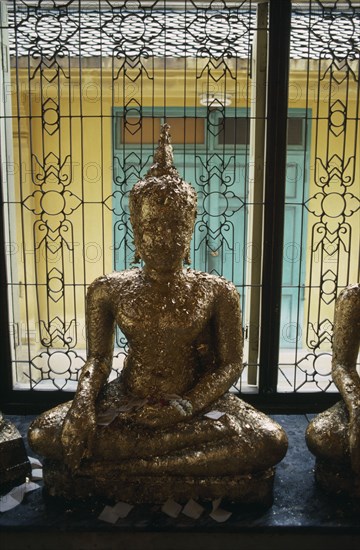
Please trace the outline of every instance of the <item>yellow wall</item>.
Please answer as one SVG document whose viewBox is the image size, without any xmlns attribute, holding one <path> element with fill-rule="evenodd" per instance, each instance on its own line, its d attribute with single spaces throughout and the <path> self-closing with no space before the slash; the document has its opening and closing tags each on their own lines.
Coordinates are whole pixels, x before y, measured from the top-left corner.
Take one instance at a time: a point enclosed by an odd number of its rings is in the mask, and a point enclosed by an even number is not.
<svg viewBox="0 0 360 550">
<path fill-rule="evenodd" d="M 331 168 L 341 168 L 341 163 L 347 164 L 351 156 L 355 155 L 353 184 L 346 192 L 354 194 L 359 200 L 360 194 L 360 163 L 359 159 L 360 135 L 358 93 L 358 84 L 353 79 L 329 86 L 329 72 L 325 74 L 325 65 L 322 74 L 324 78 L 320 81 L 317 65 L 310 74 L 303 68 L 304 61 L 295 62 L 291 65 L 289 93 L 289 108 L 311 109 L 310 171 L 309 178 L 309 198 L 323 192 L 315 181 L 326 176 L 323 170 L 319 170 L 320 163 L 315 158 L 321 159 L 324 163 L 335 154 L 340 158 L 332 161 Z M 327 320 L 332 322 L 334 313 L 334 302 L 325 294 L 322 301 L 319 289 L 321 278 L 326 279 L 323 289 L 332 293 L 335 282 L 341 287 L 358 281 L 360 238 L 360 216 L 358 211 L 344 218 L 340 214 L 343 200 L 336 193 L 342 195 L 345 191 L 338 177 L 334 177 L 328 186 L 324 187 L 325 193 L 330 194 L 321 207 L 333 217 L 324 218 L 329 230 L 329 239 L 322 254 L 321 245 L 315 250 L 314 241 L 318 243 L 321 233 L 317 233 L 314 226 L 321 220 L 308 211 L 306 254 L 306 267 L 304 315 L 303 334 L 309 321 L 317 327 L 318 322 L 323 323 L 323 331 L 331 328 Z M 341 233 L 343 240 L 338 254 L 336 250 L 336 241 L 332 242 L 336 234 L 338 223 L 348 222 L 350 228 L 349 237 Z M 346 133 L 340 132 L 343 119 L 341 114 L 342 104 L 346 106 Z M 331 349 L 330 341 L 324 341 L 321 346 L 322 351 Z M 331 113 L 330 121 L 334 123 L 332 127 L 339 136 L 329 132 L 329 117 Z M 348 201 L 348 214 L 351 207 L 359 208 L 354 201 Z M 331 276 L 330 270 L 338 274 L 337 281 Z M 307 348 L 307 342 L 303 338 L 302 346 Z M 338 81 L 346 75 L 338 73 Z M 349 169 L 344 176 L 349 175 Z M 309 207 L 314 207 L 313 202 Z"/>
<path fill-rule="evenodd" d="M 112 191 L 112 107 L 136 100 L 143 106 L 193 106 L 199 103 L 199 94 L 204 93 L 209 86 L 206 69 L 203 78 L 195 79 L 200 69 L 188 59 L 185 73 L 178 61 L 168 60 L 165 73 L 163 61 L 159 60 L 157 66 L 146 65 L 149 77 L 132 81 L 137 74 L 129 69 L 127 78 L 121 76 L 114 83 L 109 69 L 83 68 L 80 75 L 79 69 L 72 67 L 70 80 L 62 75 L 51 84 L 38 74 L 30 82 L 28 69 L 19 69 L 18 78 L 13 70 L 13 112 L 22 116 L 14 120 L 14 137 L 17 231 L 19 279 L 29 285 L 27 294 L 22 293 L 20 315 L 22 320 L 28 319 L 33 332 L 31 339 L 35 348 L 41 349 L 37 319 L 37 298 L 42 316 L 48 309 L 50 318 L 57 316 L 69 323 L 76 314 L 79 325 L 77 347 L 84 348 L 84 298 L 86 287 L 97 275 L 113 270 L 113 246 L 112 212 L 103 204 Z M 43 258 L 44 246 L 39 246 L 36 256 L 31 250 L 34 240 L 39 244 L 44 235 L 41 226 L 33 233 L 34 221 L 40 217 L 19 204 L 38 188 L 31 179 L 30 149 L 41 160 L 52 152 L 64 160 L 70 154 L 71 159 L 62 170 L 62 175 L 72 172 L 70 191 L 85 202 L 67 216 L 71 224 L 63 235 L 70 235 L 69 241 L 75 241 L 73 250 L 63 249 L 64 257 L 60 252 L 50 255 L 51 269 L 63 270 L 66 289 L 66 312 L 63 300 L 48 302 L 46 285 L 47 275 Z M 311 126 L 310 178 L 309 196 L 315 195 L 321 190 L 315 186 L 315 156 L 326 158 L 326 139 L 316 139 L 316 135 L 326 137 L 329 111 L 326 88 L 322 88 L 319 97 L 317 75 L 313 73 L 308 84 L 306 74 L 295 66 L 291 73 L 289 108 L 311 108 L 313 118 L 319 105 L 319 117 L 325 117 L 317 129 L 314 119 Z M 210 85 L 211 90 L 233 94 L 233 106 L 245 107 L 248 88 L 245 67 L 229 66 L 225 89 L 222 79 Z M 359 215 L 347 218 L 352 227 L 352 255 L 349 280 L 355 282 L 357 275 L 357 259 L 359 247 Z M 355 124 L 348 122 L 345 156 L 353 154 L 355 139 L 359 143 L 360 136 L 355 136 Z M 311 229 L 316 221 L 313 215 L 308 214 L 306 285 L 310 283 L 310 245 Z M 356 117 L 356 87 L 352 86 L 347 100 L 348 118 Z M 321 263 L 319 257 L 312 265 L 313 285 L 318 285 Z M 312 293 L 310 304 L 310 318 L 317 319 L 317 301 Z M 57 177 L 47 175 L 47 191 L 60 190 L 56 186 Z M 345 88 L 341 86 L 333 92 L 333 96 L 346 103 Z M 346 284 L 345 263 L 341 261 L 339 285 Z M 45 121 L 50 132 L 55 128 L 58 115 L 61 129 L 51 135 L 43 130 Z M 321 309 L 322 315 L 332 318 L 333 304 Z M 333 264 L 333 257 L 324 257 L 323 261 L 329 269 Z M 329 145 L 337 151 L 339 138 L 332 140 Z M 34 200 L 37 206 L 44 200 L 39 193 Z M 41 285 L 37 294 L 35 288 L 36 276 Z M 306 291 L 305 312 L 308 308 L 309 291 Z M 21 253 L 23 240 L 27 251 L 26 257 Z M 219 70 L 211 67 L 213 76 L 220 75 Z M 360 181 L 358 159 L 356 178 Z M 54 208 L 55 195 L 50 195 L 54 200 L 48 208 Z M 44 112 L 46 100 L 51 108 Z M 32 173 L 42 173 L 37 166 Z M 230 71 L 239 78 L 234 81 Z M 311 93 L 306 94 L 307 84 Z M 27 336 L 23 330 L 23 342 Z M 111 197 L 107 203 L 111 207 Z M 115 93 L 113 102 L 112 89 Z"/>
</svg>

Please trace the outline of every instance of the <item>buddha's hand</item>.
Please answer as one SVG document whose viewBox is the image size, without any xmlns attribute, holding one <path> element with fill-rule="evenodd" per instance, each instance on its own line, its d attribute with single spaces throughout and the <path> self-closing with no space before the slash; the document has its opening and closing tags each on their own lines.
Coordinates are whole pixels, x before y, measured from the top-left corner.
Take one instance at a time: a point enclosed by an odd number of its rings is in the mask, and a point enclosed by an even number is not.
<svg viewBox="0 0 360 550">
<path fill-rule="evenodd" d="M 349 437 L 350 455 L 352 468 L 355 473 L 360 474 L 360 410 L 358 412 L 350 416 L 349 431 Z"/>
<path fill-rule="evenodd" d="M 136 414 L 136 419 L 138 423 L 149 427 L 156 427 L 164 428 L 175 424 L 179 422 L 189 420 L 192 416 L 192 406 L 190 402 L 180 398 L 172 399 L 166 402 L 162 402 L 144 405 Z"/>
<path fill-rule="evenodd" d="M 95 407 L 93 403 L 89 402 L 84 405 L 84 403 L 78 404 L 75 400 L 66 417 L 64 422 L 61 437 L 61 441 L 64 453 L 64 461 L 71 470 L 77 470 L 80 465 L 82 459 L 91 457 L 92 453 L 93 443 L 96 426 L 96 422 Z"/>
</svg>

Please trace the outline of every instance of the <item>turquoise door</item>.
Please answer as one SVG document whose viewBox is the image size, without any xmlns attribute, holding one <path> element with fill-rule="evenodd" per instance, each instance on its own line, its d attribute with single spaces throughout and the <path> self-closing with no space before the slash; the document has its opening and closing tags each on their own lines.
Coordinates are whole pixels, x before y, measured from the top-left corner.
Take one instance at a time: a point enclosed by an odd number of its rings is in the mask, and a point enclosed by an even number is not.
<svg viewBox="0 0 360 550">
<path fill-rule="evenodd" d="M 204 168 L 204 179 L 208 183 L 202 188 L 198 189 L 198 220 L 196 225 L 195 242 L 195 247 L 198 251 L 202 242 L 202 253 L 198 258 L 196 269 L 201 269 L 217 275 L 221 275 L 234 282 L 242 295 L 245 281 L 245 269 L 244 254 L 246 250 L 246 235 L 247 209 L 245 205 L 245 156 L 243 152 L 231 154 L 224 150 L 220 153 L 214 144 L 213 152 L 207 158 L 206 171 Z M 201 159 L 202 164 L 205 159 Z"/>
<path fill-rule="evenodd" d="M 174 144 L 174 162 L 181 176 L 194 186 L 198 194 L 198 214 L 191 246 L 192 268 L 223 276 L 235 283 L 243 300 L 242 305 L 244 310 L 247 246 L 247 211 L 246 202 L 248 175 L 248 152 L 249 128 L 245 110 L 227 109 L 225 120 L 221 112 L 198 108 L 186 112 L 186 121 L 197 120 L 201 128 L 195 143 L 191 143 L 191 138 L 181 142 L 180 131 Z M 307 191 L 308 171 L 308 156 L 304 154 L 305 137 L 303 111 L 290 112 L 289 132 L 285 218 L 282 302 L 281 315 L 281 348 L 291 348 L 300 343 L 303 315 L 303 293 L 305 257 L 305 230 L 306 226 L 302 204 Z M 142 134 L 139 143 L 128 144 L 120 139 L 123 111 L 117 110 L 115 114 L 114 137 L 114 173 L 113 184 L 114 240 L 114 268 L 119 271 L 130 267 L 134 254 L 132 229 L 129 220 L 128 195 L 134 183 L 144 176 L 152 162 L 154 147 L 158 134 L 155 129 L 148 138 Z M 158 122 L 158 129 L 163 120 L 159 111 L 143 108 L 142 118 Z M 183 110 L 167 108 L 167 121 L 176 125 L 176 119 L 183 124 Z"/>
<path fill-rule="evenodd" d="M 310 128 L 305 126 L 305 110 L 290 110 L 289 114 L 288 131 L 286 197 L 285 211 L 283 257 L 280 345 L 281 348 L 301 348 L 303 336 L 304 291 L 306 256 L 306 237 L 307 219 L 306 210 L 303 206 L 308 194 L 309 170 L 309 142 Z"/>
<path fill-rule="evenodd" d="M 221 114 L 216 111 L 209 113 L 207 109 L 198 109 L 186 113 L 188 123 L 194 114 L 201 123 L 202 134 L 198 129 L 196 143 L 179 141 L 179 135 L 173 144 L 174 152 L 174 163 L 182 177 L 194 186 L 198 194 L 198 214 L 191 246 L 192 268 L 224 276 L 234 282 L 241 292 L 245 278 L 245 266 L 243 255 L 246 245 L 245 177 L 246 173 L 244 147 L 237 147 L 235 152 L 233 144 L 227 145 L 223 137 L 224 125 Z M 147 138 L 139 138 L 140 143 L 125 144 L 114 136 L 114 166 L 113 191 L 114 233 L 114 266 L 117 271 L 130 267 L 134 254 L 132 229 L 129 222 L 128 194 L 134 183 L 144 176 L 152 161 L 153 144 L 147 144 Z M 167 109 L 167 121 L 174 123 L 176 118 L 183 123 L 183 110 L 175 109 Z M 157 118 L 162 122 L 161 116 L 156 117 L 156 111 L 143 109 L 141 117 Z M 115 124 L 114 133 L 120 131 L 123 112 L 117 110 L 118 120 Z M 236 110 L 232 109 L 230 114 L 234 117 Z"/>
</svg>

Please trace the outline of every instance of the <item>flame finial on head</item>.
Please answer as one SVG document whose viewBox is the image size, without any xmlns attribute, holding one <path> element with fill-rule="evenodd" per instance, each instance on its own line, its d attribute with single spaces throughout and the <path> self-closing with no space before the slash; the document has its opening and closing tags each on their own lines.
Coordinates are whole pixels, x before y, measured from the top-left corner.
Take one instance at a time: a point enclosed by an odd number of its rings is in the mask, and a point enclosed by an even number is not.
<svg viewBox="0 0 360 550">
<path fill-rule="evenodd" d="M 154 156 L 154 162 L 144 178 L 136 183 L 131 190 L 129 197 L 130 217 L 134 232 L 135 252 L 134 264 L 138 262 L 141 257 L 141 249 L 144 250 L 145 243 L 141 241 L 143 219 L 150 211 L 154 218 L 167 217 L 173 221 L 175 212 L 178 225 L 180 218 L 184 238 L 188 241 L 184 259 L 186 265 L 190 263 L 189 255 L 190 243 L 196 216 L 197 194 L 195 190 L 191 185 L 181 178 L 173 163 L 173 152 L 168 124 L 164 124 L 161 128 L 159 143 Z M 155 233 L 153 238 L 164 238 L 164 235 Z"/>
<path fill-rule="evenodd" d="M 153 164 L 148 171 L 145 177 L 159 177 L 165 175 L 179 176 L 178 172 L 173 163 L 173 150 L 171 142 L 170 126 L 166 123 L 161 126 L 161 130 L 157 150 L 155 151 Z"/>
</svg>

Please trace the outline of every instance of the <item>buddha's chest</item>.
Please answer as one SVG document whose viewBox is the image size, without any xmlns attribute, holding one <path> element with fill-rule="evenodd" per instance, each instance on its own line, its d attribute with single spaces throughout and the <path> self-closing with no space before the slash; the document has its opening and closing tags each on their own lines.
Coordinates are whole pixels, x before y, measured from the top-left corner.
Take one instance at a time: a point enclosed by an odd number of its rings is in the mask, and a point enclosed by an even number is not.
<svg viewBox="0 0 360 550">
<path fill-rule="evenodd" d="M 195 288 L 190 285 L 184 285 L 174 289 L 138 288 L 136 293 L 130 292 L 119 299 L 116 315 L 118 325 L 129 338 L 159 337 L 190 340 L 197 337 L 209 322 L 212 315 L 212 297 L 200 289 Z"/>
</svg>

